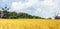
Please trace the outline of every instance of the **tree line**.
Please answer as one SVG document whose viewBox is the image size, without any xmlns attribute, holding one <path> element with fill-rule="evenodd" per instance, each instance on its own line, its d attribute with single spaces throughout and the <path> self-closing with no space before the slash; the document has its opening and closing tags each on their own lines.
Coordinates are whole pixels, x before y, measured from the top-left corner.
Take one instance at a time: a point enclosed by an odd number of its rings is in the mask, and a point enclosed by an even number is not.
<svg viewBox="0 0 60 29">
<path fill-rule="evenodd" d="M 9 12 L 9 17 L 7 18 L 16 18 L 14 19 L 19 18 L 26 18 L 33 19 L 33 18 L 37 19 L 41 19 L 41 17 L 35 16 L 29 15 L 31 14 L 23 13 L 19 13 L 13 12 Z"/>
</svg>

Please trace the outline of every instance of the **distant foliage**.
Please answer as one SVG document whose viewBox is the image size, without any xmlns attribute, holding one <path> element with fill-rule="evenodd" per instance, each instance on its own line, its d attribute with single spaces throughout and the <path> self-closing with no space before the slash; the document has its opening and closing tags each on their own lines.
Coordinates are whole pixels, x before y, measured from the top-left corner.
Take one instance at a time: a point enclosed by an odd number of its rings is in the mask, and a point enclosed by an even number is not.
<svg viewBox="0 0 60 29">
<path fill-rule="evenodd" d="M 53 19 L 51 18 L 46 18 L 49 19 Z"/>
<path fill-rule="evenodd" d="M 26 18 L 31 19 L 42 19 L 42 18 L 37 16 L 33 16 L 29 14 L 25 13 L 19 13 L 13 12 L 9 12 L 9 18 L 12 19 L 20 18 L 24 18 L 28 19 Z"/>
<path fill-rule="evenodd" d="M 9 12 L 9 17 L 7 17 L 11 19 L 15 18 L 16 20 L 17 16 L 17 13 L 15 12 Z"/>
<path fill-rule="evenodd" d="M 19 18 L 33 18 L 33 16 L 26 13 L 18 13 L 17 16 Z"/>
</svg>

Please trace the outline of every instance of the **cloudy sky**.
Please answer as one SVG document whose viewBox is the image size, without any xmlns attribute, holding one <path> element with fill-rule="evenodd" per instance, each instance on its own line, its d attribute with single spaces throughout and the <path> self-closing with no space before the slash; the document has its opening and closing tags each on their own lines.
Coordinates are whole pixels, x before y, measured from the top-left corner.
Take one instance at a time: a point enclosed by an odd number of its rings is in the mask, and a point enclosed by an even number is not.
<svg viewBox="0 0 60 29">
<path fill-rule="evenodd" d="M 60 0 L 0 0 L 0 8 L 5 6 L 6 3 L 7 5 L 10 9 L 10 11 L 23 12 L 33 15 L 39 16 L 42 17 L 53 17 L 58 13 L 60 13 Z"/>
</svg>

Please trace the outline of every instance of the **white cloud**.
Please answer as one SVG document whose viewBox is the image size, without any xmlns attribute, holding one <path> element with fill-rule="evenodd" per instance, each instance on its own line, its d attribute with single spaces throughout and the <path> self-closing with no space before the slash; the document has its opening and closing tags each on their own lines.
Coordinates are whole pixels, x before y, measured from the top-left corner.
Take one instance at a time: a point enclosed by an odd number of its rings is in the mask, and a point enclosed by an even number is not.
<svg viewBox="0 0 60 29">
<path fill-rule="evenodd" d="M 36 10 L 33 11 L 36 13 L 33 13 L 39 16 L 42 16 L 40 15 L 44 16 L 45 13 L 45 17 L 49 16 L 52 12 L 53 13 L 55 8 L 57 8 L 57 4 L 56 1 L 52 0 L 46 0 L 42 1 L 36 0 L 24 0 L 28 2 L 23 2 L 23 3 L 19 1 L 20 2 L 12 2 L 11 9 L 12 11 L 21 12 L 28 12 L 28 9 L 27 8 L 31 7 L 31 6 L 35 8 Z M 47 15 L 47 13 L 48 13 L 48 14 Z"/>
<path fill-rule="evenodd" d="M 29 1 L 24 3 L 20 2 L 12 2 L 11 10 L 15 11 L 18 10 L 22 11 L 29 7 L 30 7 L 35 3 L 31 0 L 29 0 Z"/>
</svg>

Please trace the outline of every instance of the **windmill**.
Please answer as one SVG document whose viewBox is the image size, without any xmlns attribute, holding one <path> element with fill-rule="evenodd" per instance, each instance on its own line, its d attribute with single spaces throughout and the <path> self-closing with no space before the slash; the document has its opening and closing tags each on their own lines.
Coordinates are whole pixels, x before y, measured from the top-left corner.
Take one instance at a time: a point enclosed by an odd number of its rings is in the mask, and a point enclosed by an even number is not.
<svg viewBox="0 0 60 29">
<path fill-rule="evenodd" d="M 1 13 L 1 18 L 7 18 L 8 17 L 8 13 L 9 7 L 8 9 L 6 4 L 4 8 L 2 8 L 3 11 Z"/>
<path fill-rule="evenodd" d="M 59 10 L 58 13 L 55 13 L 55 17 L 53 18 L 57 19 L 60 19 Z"/>
</svg>

